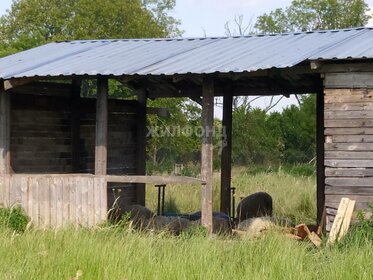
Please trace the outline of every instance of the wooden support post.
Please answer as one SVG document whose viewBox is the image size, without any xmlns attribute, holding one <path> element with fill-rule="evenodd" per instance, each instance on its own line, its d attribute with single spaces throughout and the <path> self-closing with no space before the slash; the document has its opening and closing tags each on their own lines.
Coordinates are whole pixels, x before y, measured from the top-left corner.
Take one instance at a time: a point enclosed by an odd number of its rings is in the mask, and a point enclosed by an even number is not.
<svg viewBox="0 0 373 280">
<path fill-rule="evenodd" d="M 202 139 L 201 162 L 201 173 L 202 179 L 207 183 L 203 186 L 202 193 L 202 225 L 207 228 L 209 234 L 212 234 L 213 224 L 212 216 L 213 206 L 212 202 L 213 194 L 213 131 L 214 127 L 213 123 L 214 119 L 214 83 L 212 78 L 208 77 L 204 79 L 203 84 L 202 97 L 203 95 L 202 104 L 202 132 L 203 130 Z"/>
<path fill-rule="evenodd" d="M 137 119 L 137 175 L 146 175 L 146 150 L 147 118 L 147 95 L 145 90 L 139 90 L 137 94 L 139 103 Z M 145 184 L 136 184 L 136 190 L 137 204 L 145 206 Z"/>
<path fill-rule="evenodd" d="M 11 174 L 10 149 L 10 109 L 11 111 L 10 105 L 11 105 L 9 93 L 5 92 L 3 87 L 3 83 L 1 83 L 0 88 L 0 175 Z"/>
<path fill-rule="evenodd" d="M 316 161 L 317 165 L 317 220 L 318 224 L 322 223 L 324 207 L 325 207 L 325 173 L 324 156 L 325 158 L 324 151 L 324 144 L 325 140 L 324 133 L 324 92 L 322 88 L 317 94 L 317 102 L 316 106 L 317 118 L 317 126 L 316 147 L 317 157 Z"/>
<path fill-rule="evenodd" d="M 80 142 L 80 104 L 81 84 L 81 80 L 72 80 L 71 97 L 71 134 L 72 168 L 72 173 L 78 173 L 80 170 L 80 148 L 79 150 Z"/>
<path fill-rule="evenodd" d="M 231 85 L 227 91 L 224 95 L 223 100 L 223 118 L 222 122 L 223 130 L 222 136 L 221 165 L 221 196 L 220 211 L 227 214 L 230 214 L 231 204 L 231 163 L 232 141 L 232 106 L 233 101 L 232 90 Z"/>
<path fill-rule="evenodd" d="M 96 112 L 96 136 L 95 159 L 95 175 L 107 175 L 107 152 L 108 118 L 108 79 L 105 77 L 99 77 L 97 80 L 97 89 Z"/>
</svg>

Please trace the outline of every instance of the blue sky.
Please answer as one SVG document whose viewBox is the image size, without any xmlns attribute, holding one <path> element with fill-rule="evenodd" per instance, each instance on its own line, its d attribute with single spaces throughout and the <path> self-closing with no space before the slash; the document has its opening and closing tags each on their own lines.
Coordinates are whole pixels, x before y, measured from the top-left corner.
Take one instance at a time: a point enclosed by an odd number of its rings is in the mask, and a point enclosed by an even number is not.
<svg viewBox="0 0 373 280">
<path fill-rule="evenodd" d="M 277 8 L 288 6 L 292 0 L 176 0 L 176 7 L 172 14 L 175 17 L 181 20 L 181 27 L 184 31 L 184 37 L 220 36 L 225 36 L 225 31 L 224 26 L 226 22 L 233 21 L 236 15 L 244 14 L 245 23 L 248 24 L 251 18 L 255 19 L 259 15 Z M 6 9 L 10 9 L 12 0 L 0 0 L 0 15 L 4 14 Z M 276 106 L 275 110 L 281 110 L 282 107 L 295 103 L 295 98 L 289 98 L 282 101 Z M 270 98 L 265 97 L 258 100 L 254 105 L 265 107 L 269 104 Z M 373 8 L 373 0 L 366 0 L 369 6 Z M 219 109 L 216 115 L 220 115 Z M 373 26 L 373 20 L 370 25 Z"/>
</svg>

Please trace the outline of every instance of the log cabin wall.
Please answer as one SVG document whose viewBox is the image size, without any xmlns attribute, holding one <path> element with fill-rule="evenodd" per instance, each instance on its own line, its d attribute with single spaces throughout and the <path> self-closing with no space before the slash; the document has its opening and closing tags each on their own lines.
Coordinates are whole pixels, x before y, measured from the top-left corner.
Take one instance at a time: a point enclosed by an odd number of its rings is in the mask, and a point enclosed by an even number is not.
<svg viewBox="0 0 373 280">
<path fill-rule="evenodd" d="M 330 230 L 337 208 L 342 197 L 347 197 L 356 200 L 356 209 L 367 209 L 370 202 L 373 202 L 373 73 L 361 72 L 359 73 L 330 73 L 325 75 L 325 104 L 324 108 L 325 140 L 325 187 L 326 219 L 326 229 Z"/>
</svg>

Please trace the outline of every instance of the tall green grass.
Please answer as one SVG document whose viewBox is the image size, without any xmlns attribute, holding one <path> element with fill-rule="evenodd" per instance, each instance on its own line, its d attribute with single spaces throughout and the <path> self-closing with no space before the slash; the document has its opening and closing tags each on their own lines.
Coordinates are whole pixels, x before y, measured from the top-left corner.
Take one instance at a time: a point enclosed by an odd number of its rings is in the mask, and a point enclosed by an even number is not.
<svg viewBox="0 0 373 280">
<path fill-rule="evenodd" d="M 165 235 L 148 235 L 104 228 L 94 230 L 74 229 L 59 231 L 51 231 L 31 230 L 19 235 L 5 229 L 0 230 L 0 279 L 68 279 L 81 274 L 80 279 L 191 279 L 336 279 L 372 279 L 373 272 L 371 242 L 364 246 L 357 247 L 353 246 L 341 248 L 337 246 L 330 248 L 316 249 L 306 242 L 302 243 L 289 239 L 277 233 L 271 233 L 255 240 L 244 240 L 221 238 L 211 240 L 199 235 L 191 236 L 172 237 Z"/>
<path fill-rule="evenodd" d="M 203 231 L 194 230 L 175 237 L 164 234 L 141 233 L 131 231 L 124 225 L 98 227 L 94 229 L 73 228 L 56 231 L 32 229 L 17 232 L 10 224 L 3 221 L 4 217 L 9 221 L 9 215 L 0 216 L 0 279 L 52 279 L 87 280 L 104 279 L 129 279 L 207 279 L 325 279 L 329 280 L 350 279 L 373 279 L 372 251 L 373 241 L 373 221 L 363 221 L 360 225 L 354 226 L 345 240 L 335 246 L 316 248 L 307 242 L 299 242 L 288 238 L 278 232 L 270 232 L 254 240 L 225 237 L 206 238 Z M 315 218 L 315 177 L 293 176 L 281 171 L 268 174 L 258 173 L 253 175 L 244 168 L 233 172 L 233 186 L 237 187 L 237 196 L 243 196 L 256 191 L 268 191 L 273 197 L 276 214 L 304 222 Z M 182 212 L 191 212 L 200 209 L 200 186 L 169 186 L 167 192 L 170 208 Z M 148 186 L 147 202 L 155 208 L 156 189 Z M 217 180 L 215 181 L 214 190 L 215 207 L 217 210 L 218 190 Z M 23 216 L 16 214 L 17 219 Z"/>
<path fill-rule="evenodd" d="M 275 172 L 258 172 L 253 174 L 251 169 L 238 168 L 233 170 L 232 179 L 232 187 L 236 187 L 236 207 L 241 198 L 258 191 L 264 191 L 269 193 L 273 199 L 274 214 L 278 216 L 289 218 L 295 223 L 315 223 L 316 213 L 316 180 L 315 176 L 295 176 L 282 170 Z M 168 210 L 176 211 L 182 213 L 189 213 L 201 210 L 201 185 L 170 185 L 166 187 L 166 205 L 172 206 Z M 219 211 L 220 195 L 220 173 L 214 173 L 213 206 L 215 211 Z M 146 201 L 147 206 L 154 210 L 156 209 L 157 193 L 157 189 L 148 185 Z"/>
</svg>

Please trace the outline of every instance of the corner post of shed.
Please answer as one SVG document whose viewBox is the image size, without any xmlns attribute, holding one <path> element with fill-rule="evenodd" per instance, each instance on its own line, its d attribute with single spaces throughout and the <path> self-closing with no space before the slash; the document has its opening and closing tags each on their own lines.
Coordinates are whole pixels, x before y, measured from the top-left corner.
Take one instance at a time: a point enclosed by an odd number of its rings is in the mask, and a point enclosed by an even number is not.
<svg viewBox="0 0 373 280">
<path fill-rule="evenodd" d="M 137 91 L 138 102 L 137 123 L 137 145 L 136 149 L 137 153 L 137 160 L 136 167 L 137 175 L 146 175 L 146 145 L 147 123 L 147 93 L 145 89 L 141 89 Z M 145 205 L 145 184 L 141 183 L 136 185 L 136 196 L 137 204 L 141 205 Z"/>
<path fill-rule="evenodd" d="M 71 137 L 72 169 L 72 173 L 78 173 L 80 169 L 80 148 L 79 150 L 80 142 L 80 107 L 81 81 L 77 79 L 73 79 L 71 87 Z"/>
<path fill-rule="evenodd" d="M 212 77 L 205 77 L 203 81 L 202 92 L 202 138 L 201 161 L 201 173 L 202 179 L 207 183 L 203 185 L 202 194 L 202 216 L 201 221 L 203 226 L 208 229 L 208 234 L 211 235 L 213 227 L 213 205 L 212 201 L 213 197 L 213 147 L 214 117 L 214 81 Z"/>
<path fill-rule="evenodd" d="M 230 213 L 231 205 L 231 197 L 230 199 L 231 191 L 231 168 L 232 138 L 232 110 L 233 100 L 232 87 L 231 83 L 229 83 L 224 93 L 223 100 L 223 116 L 222 125 L 223 129 L 222 133 L 222 137 L 221 162 L 221 196 L 220 211 L 227 214 L 232 214 Z"/>
<path fill-rule="evenodd" d="M 0 87 L 0 175 L 5 175 L 11 173 L 10 150 L 10 110 L 11 110 L 10 106 L 11 104 L 10 99 L 10 95 L 4 89 L 4 84 L 1 80 Z"/>
<path fill-rule="evenodd" d="M 323 224 L 323 217 L 325 205 L 325 164 L 324 162 L 325 154 L 324 142 L 325 144 L 324 127 L 324 90 L 322 87 L 317 93 L 316 107 L 317 117 L 316 121 L 317 125 L 316 138 L 316 152 L 317 156 L 316 161 L 317 167 L 316 165 L 317 177 L 317 220 L 318 224 Z"/>
<path fill-rule="evenodd" d="M 96 112 L 96 125 L 95 160 L 95 175 L 107 175 L 107 158 L 108 120 L 108 77 L 99 76 L 97 79 L 97 89 Z"/>
</svg>

